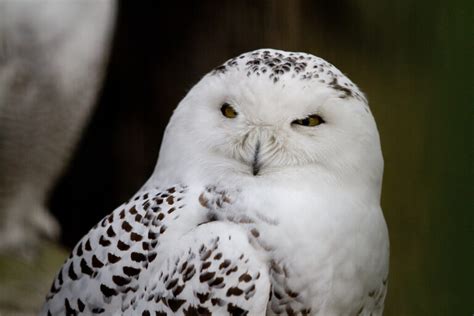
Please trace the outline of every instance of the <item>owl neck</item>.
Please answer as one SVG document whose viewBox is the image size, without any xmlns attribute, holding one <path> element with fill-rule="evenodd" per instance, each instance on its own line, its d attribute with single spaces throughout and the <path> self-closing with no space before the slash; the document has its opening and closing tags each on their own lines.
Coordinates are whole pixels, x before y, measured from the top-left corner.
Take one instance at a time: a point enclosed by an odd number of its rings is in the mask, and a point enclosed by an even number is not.
<svg viewBox="0 0 474 316">
<path fill-rule="evenodd" d="M 268 186 L 285 188 L 292 188 L 296 190 L 306 190 L 310 188 L 315 191 L 324 192 L 336 190 L 340 192 L 345 191 L 355 194 L 365 200 L 369 200 L 376 203 L 380 202 L 381 183 L 382 177 L 376 172 L 368 175 L 358 170 L 354 170 L 337 173 L 318 166 L 287 167 L 276 170 L 265 170 L 260 174 L 254 177 L 249 168 L 231 160 L 226 161 L 219 157 L 213 158 L 209 156 L 201 157 L 196 154 L 192 156 L 183 155 L 172 157 L 162 156 L 159 160 L 154 172 L 144 187 L 163 187 L 178 184 L 198 186 L 217 185 L 237 187 L 263 187 Z"/>
<path fill-rule="evenodd" d="M 286 187 L 292 186 L 297 188 L 308 186 L 317 190 L 328 189 L 345 190 L 358 193 L 375 201 L 380 201 L 380 197 L 383 167 L 383 160 L 379 146 L 370 151 L 368 156 L 355 159 L 343 159 L 339 161 L 333 161 L 331 165 L 322 165 L 316 164 L 296 166 L 286 166 L 270 169 L 263 169 L 258 175 L 254 175 L 250 166 L 231 158 L 225 158 L 222 154 L 212 153 L 207 149 L 203 150 L 202 145 L 197 142 L 190 142 L 186 134 L 179 134 L 175 129 L 173 138 L 169 138 L 170 131 L 168 126 L 165 135 L 157 164 L 153 173 L 144 187 L 162 187 L 177 184 L 206 186 L 219 184 L 237 186 L 254 185 L 258 186 L 267 185 Z M 350 160 L 350 165 L 344 162 Z"/>
</svg>

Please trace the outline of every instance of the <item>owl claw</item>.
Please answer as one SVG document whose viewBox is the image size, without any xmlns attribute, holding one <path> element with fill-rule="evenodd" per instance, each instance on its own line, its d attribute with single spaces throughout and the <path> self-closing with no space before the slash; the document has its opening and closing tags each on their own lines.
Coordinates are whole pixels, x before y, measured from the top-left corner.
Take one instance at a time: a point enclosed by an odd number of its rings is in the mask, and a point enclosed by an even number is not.
<svg viewBox="0 0 474 316">
<path fill-rule="evenodd" d="M 223 208 L 226 204 L 230 204 L 233 202 L 229 196 L 227 191 L 223 190 L 219 191 L 215 186 L 207 186 L 204 192 L 201 193 L 199 197 L 199 203 L 204 207 L 212 211 Z"/>
</svg>

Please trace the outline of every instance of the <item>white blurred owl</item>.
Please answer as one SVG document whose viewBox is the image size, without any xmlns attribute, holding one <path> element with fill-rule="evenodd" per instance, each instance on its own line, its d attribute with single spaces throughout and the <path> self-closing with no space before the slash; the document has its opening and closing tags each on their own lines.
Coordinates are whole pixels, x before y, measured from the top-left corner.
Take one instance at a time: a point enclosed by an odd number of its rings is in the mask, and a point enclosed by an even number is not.
<svg viewBox="0 0 474 316">
<path fill-rule="evenodd" d="M 55 183 L 66 165 L 93 109 L 103 77 L 113 30 L 116 4 L 114 0 L 68 0 L 64 1 L 48 0 L 1 0 L 0 5 L 0 219 L 0 253 L 7 252 L 21 253 L 28 256 L 35 255 L 40 237 L 56 238 L 60 228 L 45 207 Z"/>
<path fill-rule="evenodd" d="M 308 54 L 262 49 L 231 59 L 205 76 L 188 94 L 177 107 L 166 130 L 156 168 L 150 179 L 135 196 L 97 224 L 78 244 L 57 275 L 42 311 L 44 315 L 72 314 L 133 315 L 381 315 L 387 286 L 389 246 L 387 229 L 380 206 L 383 161 L 377 129 L 364 96 L 353 83 L 332 65 L 322 59 Z"/>
</svg>

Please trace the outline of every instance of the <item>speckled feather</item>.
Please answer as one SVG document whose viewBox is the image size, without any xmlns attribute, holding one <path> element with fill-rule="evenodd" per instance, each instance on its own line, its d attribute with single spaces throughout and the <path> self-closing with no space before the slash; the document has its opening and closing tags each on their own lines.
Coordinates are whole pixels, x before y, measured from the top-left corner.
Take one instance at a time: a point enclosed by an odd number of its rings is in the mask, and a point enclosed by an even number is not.
<svg viewBox="0 0 474 316">
<path fill-rule="evenodd" d="M 195 212 L 188 209 L 185 203 L 186 187 L 174 186 L 164 190 L 153 190 L 142 192 L 101 220 L 76 246 L 62 267 L 53 283 L 42 313 L 46 315 L 88 315 L 92 314 L 109 315 L 121 314 L 126 315 L 209 315 L 213 313 L 237 315 L 259 315 L 268 300 L 269 287 L 268 272 L 266 266 L 249 244 L 247 234 L 241 228 L 219 223 L 197 223 L 202 219 L 206 220 L 206 212 L 201 210 L 204 217 L 187 215 Z M 191 231 L 180 235 L 178 239 L 165 238 L 170 230 L 176 232 Z M 192 205 L 197 210 L 202 207 L 195 198 Z"/>
<path fill-rule="evenodd" d="M 220 66 L 215 68 L 211 73 L 215 75 L 224 74 L 230 71 L 244 72 L 248 76 L 265 77 L 275 83 L 289 76 L 292 80 L 311 81 L 316 81 L 319 83 L 324 84 L 340 92 L 341 98 L 354 97 L 362 101 L 367 102 L 365 97 L 355 84 L 350 81 L 346 76 L 330 63 L 321 58 L 305 53 L 287 52 L 271 50 L 258 50 L 256 51 L 242 54 L 237 57 L 230 59 Z"/>
</svg>

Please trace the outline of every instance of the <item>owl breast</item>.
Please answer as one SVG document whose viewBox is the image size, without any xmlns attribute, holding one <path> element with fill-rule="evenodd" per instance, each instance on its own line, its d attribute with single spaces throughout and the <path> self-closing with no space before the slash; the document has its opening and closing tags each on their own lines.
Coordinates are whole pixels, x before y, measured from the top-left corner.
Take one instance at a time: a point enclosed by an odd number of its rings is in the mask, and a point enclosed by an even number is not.
<svg viewBox="0 0 474 316">
<path fill-rule="evenodd" d="M 287 183 L 279 187 L 276 182 L 272 186 L 246 185 L 246 189 L 230 190 L 229 198 L 232 202 L 224 207 L 225 219 L 247 226 L 252 242 L 256 248 L 267 254 L 272 285 L 272 293 L 269 308 L 274 315 L 284 313 L 334 315 L 364 315 L 365 310 L 376 313 L 377 308 L 382 309 L 388 271 L 388 238 L 387 229 L 379 205 L 373 202 L 360 200 L 360 195 L 352 195 L 338 188 L 332 189 L 328 187 L 308 189 L 296 184 L 292 190 Z"/>
</svg>

